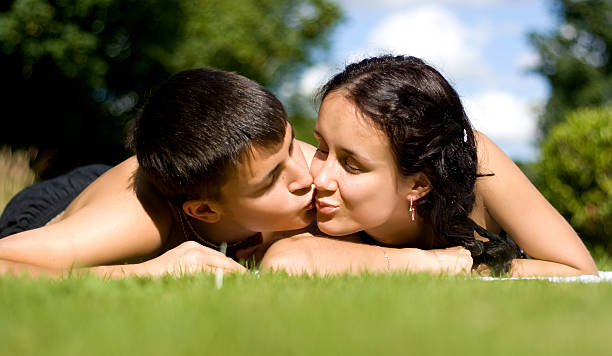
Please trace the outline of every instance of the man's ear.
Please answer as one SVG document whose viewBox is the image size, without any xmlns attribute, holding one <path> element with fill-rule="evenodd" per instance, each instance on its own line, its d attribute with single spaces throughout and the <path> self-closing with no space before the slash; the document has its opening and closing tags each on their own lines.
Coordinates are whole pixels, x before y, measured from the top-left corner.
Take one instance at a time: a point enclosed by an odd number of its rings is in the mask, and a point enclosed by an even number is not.
<svg viewBox="0 0 612 356">
<path fill-rule="evenodd" d="M 188 215 L 192 217 L 200 220 L 207 223 L 214 223 L 218 222 L 221 218 L 222 212 L 220 205 L 212 201 L 204 200 L 189 200 L 184 202 L 182 206 L 184 212 Z"/>
<path fill-rule="evenodd" d="M 406 198 L 409 202 L 412 197 L 413 202 L 425 196 L 431 191 L 432 187 L 431 183 L 427 176 L 423 172 L 419 172 L 411 176 L 409 186 L 408 192 L 406 194 Z"/>
</svg>

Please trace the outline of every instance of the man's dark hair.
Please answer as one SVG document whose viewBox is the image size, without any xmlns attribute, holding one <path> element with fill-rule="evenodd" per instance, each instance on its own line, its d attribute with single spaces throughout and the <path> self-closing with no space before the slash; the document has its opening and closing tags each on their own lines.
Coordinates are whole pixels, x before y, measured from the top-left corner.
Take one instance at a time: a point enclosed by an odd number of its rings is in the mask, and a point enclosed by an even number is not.
<svg viewBox="0 0 612 356">
<path fill-rule="evenodd" d="M 281 144 L 285 135 L 287 120 L 283 106 L 273 94 L 252 80 L 237 74 L 213 69 L 202 68 L 183 71 L 173 76 L 159 87 L 146 103 L 134 123 L 129 145 L 134 149 L 140 167 L 136 174 L 136 181 L 143 180 L 154 187 L 169 201 L 178 205 L 189 199 L 220 199 L 220 187 L 225 183 L 238 164 L 253 147 L 273 148 Z"/>
</svg>

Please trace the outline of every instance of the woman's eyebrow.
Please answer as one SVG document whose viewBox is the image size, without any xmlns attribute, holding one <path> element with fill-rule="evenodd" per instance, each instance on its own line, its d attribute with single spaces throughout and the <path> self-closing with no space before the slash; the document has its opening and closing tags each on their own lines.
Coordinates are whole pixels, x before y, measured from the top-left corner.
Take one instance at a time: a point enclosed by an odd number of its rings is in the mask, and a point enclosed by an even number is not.
<svg viewBox="0 0 612 356">
<path fill-rule="evenodd" d="M 293 126 L 291 126 L 291 135 L 292 135 L 290 143 L 288 150 L 290 156 L 293 149 L 294 142 L 295 136 L 295 134 Z"/>
<path fill-rule="evenodd" d="M 346 155 L 354 156 L 360 160 L 363 160 L 364 162 L 368 162 L 371 160 L 366 157 L 362 155 L 347 148 L 342 147 L 338 147 L 338 151 Z M 321 133 L 314 129 L 314 135 L 320 137 L 324 142 L 325 140 L 321 134 Z"/>
<path fill-rule="evenodd" d="M 345 155 L 356 157 L 358 160 L 366 162 L 368 162 L 371 160 L 366 157 L 349 149 L 341 147 L 337 150 Z"/>
</svg>

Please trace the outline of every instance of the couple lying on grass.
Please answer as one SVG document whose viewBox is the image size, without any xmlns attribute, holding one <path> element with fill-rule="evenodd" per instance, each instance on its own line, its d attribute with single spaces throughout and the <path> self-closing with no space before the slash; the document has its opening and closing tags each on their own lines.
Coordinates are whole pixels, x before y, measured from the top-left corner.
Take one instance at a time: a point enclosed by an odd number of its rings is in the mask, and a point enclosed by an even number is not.
<svg viewBox="0 0 612 356">
<path fill-rule="evenodd" d="M 111 277 L 181 274 L 207 270 L 241 271 L 245 268 L 235 260 L 254 258 L 264 269 L 323 274 L 404 271 L 440 273 L 508 273 L 514 276 L 566 276 L 598 273 L 594 261 L 576 233 L 512 162 L 491 140 L 472 129 L 457 93 L 437 71 L 415 57 L 380 56 L 349 65 L 322 88 L 319 114 L 315 129 L 318 148 L 295 140 L 281 103 L 263 87 L 239 75 L 211 69 L 186 70 L 172 77 L 150 97 L 134 125 L 130 144 L 137 155 L 114 167 L 87 166 L 60 177 L 28 187 L 9 203 L 0 221 L 0 247 L 0 273 L 59 276 L 84 271 Z M 221 244 L 228 244 L 227 256 L 218 251 Z"/>
</svg>

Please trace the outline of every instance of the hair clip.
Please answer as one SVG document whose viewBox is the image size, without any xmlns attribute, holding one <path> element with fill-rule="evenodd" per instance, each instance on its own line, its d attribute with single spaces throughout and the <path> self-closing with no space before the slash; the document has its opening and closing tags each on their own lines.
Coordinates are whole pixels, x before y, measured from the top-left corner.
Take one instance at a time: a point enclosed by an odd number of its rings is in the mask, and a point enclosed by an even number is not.
<svg viewBox="0 0 612 356">
<path fill-rule="evenodd" d="M 467 142 L 468 137 L 466 129 L 463 130 L 464 134 L 463 141 L 464 143 Z"/>
</svg>

